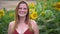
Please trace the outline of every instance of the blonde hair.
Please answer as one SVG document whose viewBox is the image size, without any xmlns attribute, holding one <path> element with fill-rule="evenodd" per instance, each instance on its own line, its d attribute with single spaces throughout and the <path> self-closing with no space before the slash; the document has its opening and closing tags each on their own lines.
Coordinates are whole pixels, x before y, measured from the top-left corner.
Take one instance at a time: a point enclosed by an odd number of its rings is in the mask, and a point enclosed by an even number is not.
<svg viewBox="0 0 60 34">
<path fill-rule="evenodd" d="M 25 21 L 26 24 L 28 24 L 30 32 L 31 31 L 33 31 L 32 28 L 29 17 L 29 8 L 26 2 L 22 1 L 20 2 L 19 3 L 17 7 L 16 6 L 15 17 L 15 24 L 13 29 L 13 33 L 14 31 L 17 27 L 19 18 L 18 12 L 17 12 L 19 8 L 19 5 L 23 3 L 24 5 L 25 3 L 28 9 L 26 10 L 28 10 L 27 13 Z"/>
</svg>

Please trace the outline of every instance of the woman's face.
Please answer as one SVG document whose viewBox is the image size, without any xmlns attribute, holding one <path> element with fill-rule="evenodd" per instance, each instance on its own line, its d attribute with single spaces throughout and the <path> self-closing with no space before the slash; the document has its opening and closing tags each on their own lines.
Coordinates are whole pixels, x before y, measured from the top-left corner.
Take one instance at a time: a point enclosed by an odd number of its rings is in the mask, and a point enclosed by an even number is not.
<svg viewBox="0 0 60 34">
<path fill-rule="evenodd" d="M 22 3 L 22 5 L 21 3 L 18 9 L 18 15 L 22 17 L 27 15 L 27 11 L 28 11 L 27 5 Z"/>
</svg>

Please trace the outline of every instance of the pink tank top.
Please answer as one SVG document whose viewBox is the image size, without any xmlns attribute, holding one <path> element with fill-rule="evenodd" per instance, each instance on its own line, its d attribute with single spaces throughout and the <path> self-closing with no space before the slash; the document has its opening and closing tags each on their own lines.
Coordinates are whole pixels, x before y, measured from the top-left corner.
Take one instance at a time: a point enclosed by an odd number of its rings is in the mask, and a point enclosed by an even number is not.
<svg viewBox="0 0 60 34">
<path fill-rule="evenodd" d="M 24 33 L 25 34 L 34 34 L 34 32 L 29 30 L 28 28 Z M 15 30 L 13 34 L 17 34 L 19 33 Z"/>
</svg>

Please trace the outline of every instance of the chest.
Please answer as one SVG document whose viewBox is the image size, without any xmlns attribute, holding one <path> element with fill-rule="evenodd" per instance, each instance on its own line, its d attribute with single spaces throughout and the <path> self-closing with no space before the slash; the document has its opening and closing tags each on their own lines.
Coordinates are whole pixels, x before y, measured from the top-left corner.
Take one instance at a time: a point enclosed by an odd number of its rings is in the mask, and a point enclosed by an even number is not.
<svg viewBox="0 0 60 34">
<path fill-rule="evenodd" d="M 23 34 L 28 28 L 28 25 L 24 23 L 20 24 L 19 24 L 16 30 L 19 34 Z"/>
</svg>

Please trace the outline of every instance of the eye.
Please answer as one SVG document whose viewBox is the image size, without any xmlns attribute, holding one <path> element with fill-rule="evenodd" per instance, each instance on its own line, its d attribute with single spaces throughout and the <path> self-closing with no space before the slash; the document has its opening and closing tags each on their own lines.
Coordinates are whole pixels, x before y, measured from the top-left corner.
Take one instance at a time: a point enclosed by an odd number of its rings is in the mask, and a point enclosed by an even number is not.
<svg viewBox="0 0 60 34">
<path fill-rule="evenodd" d="M 25 11 L 27 8 L 24 8 Z"/>
<path fill-rule="evenodd" d="M 23 8 L 18 8 L 21 9 Z"/>
</svg>

